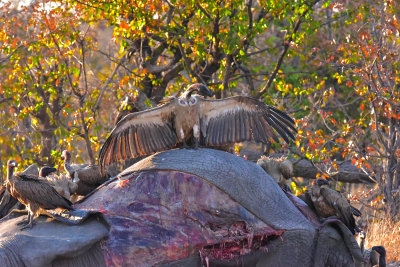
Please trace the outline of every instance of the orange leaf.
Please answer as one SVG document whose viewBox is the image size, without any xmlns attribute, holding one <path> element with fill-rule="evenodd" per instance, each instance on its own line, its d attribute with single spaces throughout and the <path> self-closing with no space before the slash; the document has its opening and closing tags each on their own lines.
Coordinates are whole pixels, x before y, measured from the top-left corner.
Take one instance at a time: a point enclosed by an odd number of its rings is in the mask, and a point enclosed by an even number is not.
<svg viewBox="0 0 400 267">
<path fill-rule="evenodd" d="M 354 84 L 350 81 L 347 81 L 346 84 L 349 88 L 350 87 Z"/>
<path fill-rule="evenodd" d="M 11 46 L 13 49 L 16 47 L 17 43 L 17 38 L 14 38 L 13 42 Z"/>
<path fill-rule="evenodd" d="M 366 150 L 367 152 L 371 152 L 375 150 L 374 149 L 373 147 L 366 147 L 365 151 Z"/>
<path fill-rule="evenodd" d="M 360 104 L 360 108 L 363 112 L 365 108 L 365 107 L 364 103 L 362 103 Z"/>
</svg>

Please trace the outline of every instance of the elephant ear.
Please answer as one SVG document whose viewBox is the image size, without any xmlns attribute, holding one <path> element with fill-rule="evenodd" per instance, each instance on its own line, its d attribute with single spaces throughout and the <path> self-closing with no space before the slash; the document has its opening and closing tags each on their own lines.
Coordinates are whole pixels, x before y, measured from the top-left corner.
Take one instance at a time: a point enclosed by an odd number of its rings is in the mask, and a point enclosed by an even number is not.
<svg viewBox="0 0 400 267">
<path fill-rule="evenodd" d="M 340 230 L 345 243 L 351 253 L 353 257 L 356 261 L 363 261 L 363 256 L 360 248 L 352 233 L 348 228 L 342 221 L 338 220 L 334 222 L 335 225 L 339 227 Z"/>
<path fill-rule="evenodd" d="M 344 243 L 346 248 L 350 253 L 353 259 L 357 262 L 363 262 L 363 256 L 360 248 L 352 233 L 345 224 L 341 221 L 337 219 L 333 218 L 334 219 L 328 219 L 324 221 L 321 233 L 324 229 L 328 234 L 331 239 L 330 241 L 326 241 L 326 245 L 327 244 L 333 245 L 338 248 L 332 248 L 333 253 L 337 253 L 337 255 L 341 255 L 343 253 L 339 251 L 339 247 L 344 245 L 338 245 Z M 339 237 L 337 231 L 330 231 L 336 228 L 340 233 Z M 334 245 L 335 241 L 339 244 Z M 317 242 L 321 245 L 320 241 Z M 332 225 L 334 227 L 328 227 Z M 342 266 L 347 266 L 346 264 Z"/>
</svg>

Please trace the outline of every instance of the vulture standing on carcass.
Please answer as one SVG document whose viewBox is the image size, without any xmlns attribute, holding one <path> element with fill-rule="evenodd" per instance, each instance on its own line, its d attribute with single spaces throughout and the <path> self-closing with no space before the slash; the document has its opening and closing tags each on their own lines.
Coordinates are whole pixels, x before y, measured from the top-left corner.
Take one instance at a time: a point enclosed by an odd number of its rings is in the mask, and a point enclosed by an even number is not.
<svg viewBox="0 0 400 267">
<path fill-rule="evenodd" d="M 284 112 L 250 97 L 242 96 L 236 96 L 223 99 L 206 99 L 201 97 L 213 96 L 210 90 L 205 84 L 192 84 L 179 98 L 173 97 L 169 98 L 168 102 L 160 106 L 151 109 L 129 114 L 119 121 L 102 147 L 99 156 L 99 164 L 103 173 L 105 167 L 117 161 L 147 155 L 172 148 L 179 144 L 186 148 L 188 142 L 193 141 L 194 146 L 217 147 L 238 142 L 254 140 L 256 142 L 268 143 L 270 137 L 279 142 L 276 132 L 288 143 L 290 139 L 294 139 L 295 128 L 293 119 Z"/>
<path fill-rule="evenodd" d="M 72 158 L 71 154 L 68 150 L 64 150 L 61 157 L 64 161 L 64 168 L 73 181 L 78 185 L 76 189 L 76 193 L 83 196 L 87 194 L 96 188 L 104 182 L 108 178 L 104 175 L 102 175 L 97 165 L 79 164 L 72 164 Z"/>
<path fill-rule="evenodd" d="M 68 175 L 71 179 L 78 179 L 76 171 L 84 168 L 88 166 L 88 164 L 72 164 L 72 159 L 71 152 L 67 150 L 64 150 L 61 155 L 61 158 L 64 162 L 64 169 Z"/>
<path fill-rule="evenodd" d="M 45 181 L 41 179 L 38 179 L 38 176 L 18 173 L 14 175 L 13 173 L 17 163 L 13 160 L 9 160 L 7 163 L 7 176 L 6 180 L 7 188 L 12 196 L 17 199 L 26 206 L 29 212 L 27 223 L 23 228 L 32 227 L 34 216 L 40 215 L 39 214 L 40 209 L 53 209 L 60 208 L 72 210 L 72 203 L 67 199 L 62 196 L 50 185 Z"/>
<path fill-rule="evenodd" d="M 290 185 L 289 187 L 288 182 L 293 175 L 293 163 L 289 160 L 284 157 L 275 158 L 263 156 L 257 161 L 257 165 L 259 165 L 267 173 L 274 179 L 283 190 L 287 192 L 291 192 Z"/>
<path fill-rule="evenodd" d="M 357 215 L 360 211 L 350 205 L 349 200 L 339 192 L 328 187 L 325 186 L 329 185 L 327 180 L 321 178 L 317 178 L 314 182 L 312 186 L 306 192 L 304 196 L 305 198 L 305 202 L 314 209 L 319 217 L 324 218 L 332 217 L 332 216 L 336 217 L 343 222 L 354 235 L 356 231 L 360 231 L 356 225 L 353 215 Z"/>
</svg>

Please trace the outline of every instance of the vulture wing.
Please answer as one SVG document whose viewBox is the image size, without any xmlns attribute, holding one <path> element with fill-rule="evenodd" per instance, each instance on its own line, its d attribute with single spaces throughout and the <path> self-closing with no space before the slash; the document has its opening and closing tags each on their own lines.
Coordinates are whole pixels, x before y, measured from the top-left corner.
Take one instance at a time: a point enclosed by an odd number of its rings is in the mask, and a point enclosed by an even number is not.
<svg viewBox="0 0 400 267">
<path fill-rule="evenodd" d="M 119 121 L 108 137 L 101 149 L 99 156 L 99 164 L 103 173 L 106 166 L 117 161 L 140 156 L 148 155 L 152 153 L 172 148 L 178 141 L 175 131 L 173 127 L 174 99 L 170 102 L 158 107 L 143 111 L 129 114 Z"/>
<path fill-rule="evenodd" d="M 230 98 L 215 100 L 210 100 L 199 98 L 200 104 L 201 131 L 203 138 L 203 145 L 210 146 L 218 146 L 231 143 L 254 140 L 256 142 L 269 143 L 269 138 L 273 138 L 276 142 L 280 142 L 276 134 L 277 133 L 284 139 L 286 143 L 289 143 L 289 139 L 294 139 L 295 128 L 293 119 L 289 117 L 286 113 L 252 98 L 244 96 L 235 96 Z"/>
<path fill-rule="evenodd" d="M 355 220 L 353 216 L 350 204 L 347 199 L 348 198 L 344 197 L 341 193 L 336 191 L 329 188 L 322 187 L 320 190 L 321 195 L 323 196 L 327 203 L 328 203 L 335 209 L 336 213 L 336 217 L 338 217 L 353 233 L 354 235 L 354 230 L 356 226 L 355 224 Z"/>
<path fill-rule="evenodd" d="M 12 195 L 22 201 L 20 202 L 28 203 L 32 202 L 38 204 L 41 208 L 48 209 L 54 209 L 60 207 L 72 210 L 72 203 L 68 200 L 62 196 L 51 186 L 47 183 L 41 180 L 33 178 L 32 176 L 24 176 L 19 178 L 21 179 L 16 179 L 13 184 Z"/>
<path fill-rule="evenodd" d="M 353 215 L 359 217 L 362 215 L 361 211 L 353 206 L 350 206 L 351 210 Z"/>
<path fill-rule="evenodd" d="M 77 175 L 80 181 L 81 181 L 86 184 L 91 185 L 96 185 L 100 184 L 106 180 L 106 177 L 105 177 L 100 173 L 98 165 L 91 165 L 79 170 L 77 170 Z"/>
</svg>

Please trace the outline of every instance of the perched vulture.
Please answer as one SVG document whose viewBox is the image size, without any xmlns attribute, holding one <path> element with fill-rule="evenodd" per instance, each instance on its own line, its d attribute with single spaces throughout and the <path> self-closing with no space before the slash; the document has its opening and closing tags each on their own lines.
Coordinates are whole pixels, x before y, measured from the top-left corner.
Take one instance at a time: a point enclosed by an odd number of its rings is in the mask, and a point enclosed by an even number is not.
<svg viewBox="0 0 400 267">
<path fill-rule="evenodd" d="M 354 217 L 353 216 L 353 212 L 356 213 L 357 209 L 351 206 L 348 199 L 339 192 L 330 188 L 325 186 L 329 185 L 328 181 L 321 178 L 317 178 L 311 188 L 309 188 L 305 194 L 306 202 L 309 206 L 311 204 L 313 209 L 315 210 L 318 216 L 322 218 L 326 218 L 334 216 L 341 220 L 349 229 L 354 235 L 355 231 L 359 231 L 358 227 L 356 226 Z"/>
<path fill-rule="evenodd" d="M 73 195 L 76 191 L 78 187 L 78 183 L 71 180 L 67 175 L 63 174 L 58 175 L 54 174 L 50 174 L 48 175 L 40 178 L 45 180 L 46 181 L 61 195 L 65 198 L 69 200 L 71 200 L 71 195 Z"/>
<path fill-rule="evenodd" d="M 287 184 L 290 179 L 293 175 L 293 163 L 289 160 L 284 157 L 276 158 L 274 158 L 263 156 L 257 161 L 257 165 L 258 165 L 264 169 L 264 171 L 274 178 L 274 179 L 280 186 L 284 191 L 289 191 L 290 193 L 290 186 Z"/>
<path fill-rule="evenodd" d="M 144 111 L 129 114 L 119 121 L 102 147 L 99 156 L 99 164 L 103 172 L 105 167 L 117 161 L 147 155 L 156 152 L 169 149 L 181 143 L 185 148 L 188 142 L 193 141 L 194 146 L 216 147 L 237 142 L 254 140 L 256 142 L 268 143 L 270 137 L 279 143 L 278 134 L 287 142 L 293 138 L 296 131 L 293 120 L 284 112 L 250 97 L 242 96 L 236 96 L 224 99 L 206 99 L 201 97 L 213 96 L 207 85 L 199 84 L 192 84 L 179 98 L 171 97 L 168 102 L 160 106 Z"/>
<path fill-rule="evenodd" d="M 17 199 L 26 206 L 29 212 L 27 224 L 22 228 L 33 227 L 33 218 L 39 214 L 40 209 L 55 209 L 59 207 L 65 209 L 72 210 L 72 203 L 68 200 L 60 195 L 52 186 L 42 179 L 38 179 L 38 176 L 23 174 L 13 174 L 14 169 L 17 165 L 14 160 L 9 160 L 7 163 L 7 189 L 13 197 Z"/>
<path fill-rule="evenodd" d="M 68 174 L 73 180 L 77 185 L 75 192 L 79 195 L 85 195 L 87 194 L 100 185 L 108 178 L 101 173 L 97 165 L 79 164 L 72 164 L 72 158 L 71 153 L 67 150 L 62 151 L 62 159 L 64 159 L 64 168 Z"/>
<path fill-rule="evenodd" d="M 88 164 L 72 164 L 72 157 L 70 151 L 66 150 L 64 150 L 61 155 L 61 159 L 64 160 L 64 169 L 71 179 L 77 178 L 75 172 L 88 166 Z"/>
</svg>

